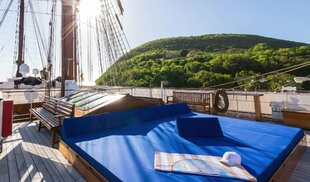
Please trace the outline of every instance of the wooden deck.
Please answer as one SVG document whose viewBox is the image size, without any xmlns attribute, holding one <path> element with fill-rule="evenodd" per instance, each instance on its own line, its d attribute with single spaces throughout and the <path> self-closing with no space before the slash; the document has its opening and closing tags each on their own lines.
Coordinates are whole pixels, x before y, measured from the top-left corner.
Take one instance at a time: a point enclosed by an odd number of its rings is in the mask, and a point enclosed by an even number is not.
<svg viewBox="0 0 310 182">
<path fill-rule="evenodd" d="M 54 182 L 62 181 L 66 182 L 75 181 L 85 181 L 82 177 L 68 162 L 60 153 L 57 149 L 49 148 L 51 136 L 47 129 L 43 129 L 38 133 L 36 123 L 25 122 L 23 123 L 17 123 L 13 125 L 13 136 L 6 138 L 3 147 L 3 151 L 0 155 L 0 181 L 9 181 L 13 182 L 18 181 L 56 181 Z M 301 160 L 295 169 L 289 181 L 296 182 L 306 182 L 310 181 L 310 131 L 306 131 L 308 143 L 308 147 L 305 152 Z"/>
<path fill-rule="evenodd" d="M 60 153 L 57 149 L 49 148 L 50 144 L 51 136 L 47 129 L 43 129 L 38 133 L 36 123 L 25 122 L 23 123 L 18 123 L 13 125 L 13 135 L 5 139 L 3 146 L 3 151 L 0 155 L 0 181 L 6 182 L 8 181 L 12 182 L 19 181 L 52 181 L 56 182 L 85 181 L 82 177 L 68 162 Z"/>
<path fill-rule="evenodd" d="M 305 132 L 307 136 L 307 146 L 308 146 L 301 159 L 297 165 L 290 179 L 288 180 L 291 182 L 309 182 L 310 180 L 310 144 L 310 131 L 305 131 Z"/>
</svg>

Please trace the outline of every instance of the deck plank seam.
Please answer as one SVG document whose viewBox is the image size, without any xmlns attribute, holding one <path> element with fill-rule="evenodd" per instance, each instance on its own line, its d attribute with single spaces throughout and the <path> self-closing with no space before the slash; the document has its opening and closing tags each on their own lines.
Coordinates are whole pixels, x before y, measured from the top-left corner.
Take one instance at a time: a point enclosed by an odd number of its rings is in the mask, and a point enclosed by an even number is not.
<svg viewBox="0 0 310 182">
<path fill-rule="evenodd" d="M 52 152 L 61 163 L 68 172 L 72 177 L 73 179 L 77 181 L 83 179 L 81 180 L 85 180 L 83 178 L 69 162 L 64 158 L 58 150 L 51 149 Z M 47 137 L 51 137 L 52 136 L 48 135 L 50 133 L 44 132 L 39 132 L 38 136 L 42 137 L 42 138 L 46 145 L 49 145 L 49 141 L 48 141 Z"/>
<path fill-rule="evenodd" d="M 50 156 L 52 158 L 53 162 L 52 162 L 54 166 L 58 169 L 58 171 L 63 179 L 63 180 L 67 182 L 68 181 L 75 181 L 71 174 L 69 172 L 64 166 L 60 160 L 59 161 L 55 154 L 54 156 L 53 149 L 48 147 L 48 149 L 44 151 L 48 154 L 46 155 Z M 33 134 L 38 134 L 36 135 L 42 139 L 40 143 L 42 145 L 47 145 L 49 144 L 45 142 L 42 136 L 41 136 L 43 131 L 39 132 L 35 131 L 33 126 L 35 125 L 30 125 L 30 126 L 29 130 L 32 131 Z M 70 177 L 67 176 L 69 175 Z M 59 171 L 60 170 L 62 171 Z"/>
<path fill-rule="evenodd" d="M 32 164 L 32 170 L 30 172 L 30 176 L 32 181 L 34 181 L 38 179 L 39 180 L 43 179 L 43 178 L 42 174 L 40 174 L 38 169 L 36 165 L 35 164 L 34 158 L 32 156 L 30 149 L 28 147 L 29 144 L 28 143 L 23 141 L 22 143 L 22 147 L 24 150 L 23 154 L 26 161 L 27 166 L 31 166 Z M 21 135 L 23 132 L 23 128 L 20 128 L 20 134 L 22 138 L 22 135 Z"/>
<path fill-rule="evenodd" d="M 45 165 L 47 170 L 51 177 L 53 181 L 57 182 L 59 181 L 63 181 L 62 177 L 61 176 L 58 171 L 52 163 L 54 161 L 45 159 L 49 159 L 49 157 L 44 150 L 44 149 L 41 145 L 37 138 L 31 131 L 27 130 L 25 130 L 28 135 L 29 136 L 32 143 L 37 144 L 33 146 L 36 148 L 38 154 L 42 160 L 44 165 Z"/>
<path fill-rule="evenodd" d="M 33 152 L 31 156 L 33 159 L 37 168 L 42 174 L 42 180 L 51 181 L 55 181 L 52 178 L 52 177 L 48 171 L 48 168 L 45 163 L 41 156 L 39 154 L 36 147 L 35 146 L 32 142 L 29 142 L 29 144 L 31 147 Z M 30 141 L 32 141 L 32 140 L 26 131 L 26 129 L 24 128 L 22 129 L 25 139 L 26 139 Z"/>
</svg>

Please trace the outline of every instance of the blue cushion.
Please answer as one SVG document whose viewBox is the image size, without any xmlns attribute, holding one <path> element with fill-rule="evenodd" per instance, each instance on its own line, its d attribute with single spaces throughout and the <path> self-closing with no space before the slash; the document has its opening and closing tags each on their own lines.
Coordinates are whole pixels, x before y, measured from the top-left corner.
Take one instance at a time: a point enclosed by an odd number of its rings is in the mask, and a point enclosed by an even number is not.
<svg viewBox="0 0 310 182">
<path fill-rule="evenodd" d="M 80 155 L 97 170 L 110 181 L 186 181 L 231 182 L 240 180 L 235 180 L 217 177 L 182 174 L 167 172 L 154 171 L 154 157 L 155 151 L 221 156 L 227 151 L 234 151 L 241 155 L 242 159 L 242 165 L 259 181 L 268 181 L 273 174 L 293 149 L 303 136 L 303 132 L 301 129 L 264 123 L 223 117 L 218 117 L 223 133 L 224 137 L 196 137 L 184 138 L 178 135 L 176 131 L 176 118 L 214 117 L 213 116 L 199 113 L 188 112 L 187 106 L 181 105 L 170 105 L 155 109 L 161 112 L 152 116 L 157 119 L 145 121 L 143 120 L 139 123 L 133 124 L 126 121 L 129 115 L 128 113 L 118 121 L 122 122 L 122 127 L 110 124 L 106 125 L 107 120 L 100 120 L 98 116 L 75 119 L 64 120 L 63 131 L 69 131 L 73 128 L 77 130 L 73 135 L 62 135 L 63 140 L 76 152 Z M 130 116 L 131 119 L 142 118 L 136 113 L 144 114 L 133 109 Z M 87 127 L 93 127 L 98 129 L 95 130 L 87 129 L 87 132 L 83 132 L 84 129 L 83 124 Z M 154 113 L 152 108 L 142 110 L 146 113 Z M 167 108 L 170 113 L 161 114 Z M 74 126 L 76 120 L 79 127 Z M 97 120 L 94 125 L 92 118 Z M 166 116 L 160 118 L 157 115 Z M 107 126 L 113 126 L 113 128 L 107 128 Z M 124 126 L 126 122 L 129 126 Z"/>
<path fill-rule="evenodd" d="M 180 136 L 185 137 L 222 137 L 223 133 L 217 117 L 204 117 L 200 118 L 177 118 L 177 130 Z"/>
<path fill-rule="evenodd" d="M 170 117 L 174 117 L 181 114 L 190 113 L 190 110 L 186 104 L 172 104 L 172 105 L 148 107 L 141 109 L 128 110 L 96 115 L 77 118 L 68 118 L 64 119 L 62 130 L 62 137 L 70 137 L 83 135 L 91 133 L 101 132 L 107 130 L 115 129 L 150 121 L 157 119 Z"/>
</svg>

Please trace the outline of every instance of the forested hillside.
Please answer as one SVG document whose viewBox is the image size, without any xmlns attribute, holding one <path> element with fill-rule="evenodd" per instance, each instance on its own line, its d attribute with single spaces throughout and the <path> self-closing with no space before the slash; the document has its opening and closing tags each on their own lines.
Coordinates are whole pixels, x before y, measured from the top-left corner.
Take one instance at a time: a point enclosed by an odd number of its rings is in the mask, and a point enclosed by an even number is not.
<svg viewBox="0 0 310 182">
<path fill-rule="evenodd" d="M 285 85 L 289 85 L 293 80 L 294 76 L 306 76 L 310 75 L 310 66 L 306 66 L 302 68 L 283 74 L 274 73 L 265 76 L 261 76 L 262 74 L 296 65 L 310 61 L 310 45 L 306 44 L 252 35 L 230 34 L 214 34 L 194 37 L 182 37 L 163 39 L 152 41 L 134 49 L 122 58 L 102 75 L 96 82 L 99 85 L 106 85 L 156 87 L 160 86 L 160 81 L 166 81 L 167 86 L 172 87 L 179 87 L 204 88 L 228 82 L 237 81 L 234 83 L 219 86 L 226 88 L 257 89 L 263 89 L 276 90 Z M 303 87 L 308 90 L 309 84 L 304 84 Z"/>
</svg>

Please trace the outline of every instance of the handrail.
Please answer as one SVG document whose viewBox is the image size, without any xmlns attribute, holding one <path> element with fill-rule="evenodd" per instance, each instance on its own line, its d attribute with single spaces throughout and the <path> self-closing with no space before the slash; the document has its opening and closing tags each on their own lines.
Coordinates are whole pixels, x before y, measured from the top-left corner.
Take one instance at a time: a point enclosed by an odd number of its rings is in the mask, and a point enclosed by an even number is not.
<svg viewBox="0 0 310 182">
<path fill-rule="evenodd" d="M 17 89 L 11 90 L 13 89 L 5 90 L 7 89 L 1 90 L 0 88 L 0 92 L 5 93 L 17 93 L 32 92 L 43 92 L 47 91 L 43 89 Z M 77 91 L 91 91 L 88 89 L 80 89 Z M 78 90 L 71 89 L 67 89 L 64 91 L 76 91 Z M 51 90 L 51 92 L 54 91 L 61 91 L 61 89 L 54 89 L 56 90 Z"/>
<path fill-rule="evenodd" d="M 237 92 L 227 91 L 227 95 L 231 95 L 244 96 L 261 96 L 265 95 L 261 93 L 251 93 L 245 92 L 247 93 L 241 92 Z M 190 91 L 175 91 L 173 92 L 182 93 L 190 93 L 205 94 L 211 94 L 215 93 L 215 89 L 214 91 L 206 91 L 208 92 L 202 91 L 194 91 L 190 90 L 192 91 L 188 90 Z"/>
</svg>

